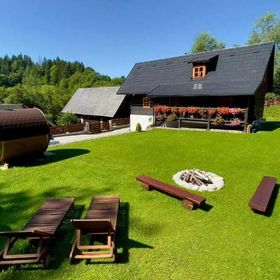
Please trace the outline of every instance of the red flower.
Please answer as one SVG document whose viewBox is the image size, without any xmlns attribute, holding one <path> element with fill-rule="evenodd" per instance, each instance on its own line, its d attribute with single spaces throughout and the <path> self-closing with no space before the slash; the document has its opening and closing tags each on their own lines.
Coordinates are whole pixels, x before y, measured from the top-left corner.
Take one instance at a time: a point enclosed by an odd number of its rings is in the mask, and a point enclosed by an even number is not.
<svg viewBox="0 0 280 280">
<path fill-rule="evenodd" d="M 208 111 L 206 109 L 200 108 L 198 111 L 199 115 L 203 117 L 204 116 L 205 116 Z"/>
<path fill-rule="evenodd" d="M 171 110 L 172 113 L 177 115 L 178 113 L 178 108 L 176 107 L 172 107 Z"/>
<path fill-rule="evenodd" d="M 154 111 L 156 115 L 161 113 L 161 106 L 155 106 L 154 109 Z"/>
<path fill-rule="evenodd" d="M 187 111 L 189 114 L 193 114 L 197 113 L 198 109 L 195 107 L 189 107 L 188 106 Z"/>
<path fill-rule="evenodd" d="M 229 108 L 225 107 L 221 107 L 217 109 L 217 111 L 219 114 L 224 116 L 229 115 L 230 111 L 229 112 Z"/>
<path fill-rule="evenodd" d="M 167 106 L 162 106 L 161 109 L 161 111 L 165 114 L 169 112 L 170 112 L 170 108 Z"/>
<path fill-rule="evenodd" d="M 208 108 L 208 115 L 212 116 L 216 113 L 216 109 L 214 109 L 210 108 L 209 110 Z"/>
<path fill-rule="evenodd" d="M 231 120 L 231 125 L 234 126 L 239 126 L 241 124 L 241 120 L 238 118 L 234 118 L 236 119 Z"/>
<path fill-rule="evenodd" d="M 186 108 L 180 107 L 178 111 L 179 111 L 180 114 L 182 114 L 186 112 Z"/>
</svg>

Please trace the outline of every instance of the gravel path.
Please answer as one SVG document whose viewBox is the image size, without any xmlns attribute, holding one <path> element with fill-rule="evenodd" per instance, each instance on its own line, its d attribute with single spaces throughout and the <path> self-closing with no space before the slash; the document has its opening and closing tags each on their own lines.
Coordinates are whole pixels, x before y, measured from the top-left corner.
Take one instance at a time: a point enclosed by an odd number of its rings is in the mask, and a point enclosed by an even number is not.
<svg viewBox="0 0 280 280">
<path fill-rule="evenodd" d="M 101 138 L 124 134 L 130 132 L 129 128 L 121 128 L 123 129 L 113 130 L 115 131 L 106 132 L 98 134 L 90 134 L 72 135 L 60 136 L 54 137 L 54 139 L 50 141 L 50 146 L 64 145 L 67 144 L 76 142 L 92 140 Z"/>
</svg>

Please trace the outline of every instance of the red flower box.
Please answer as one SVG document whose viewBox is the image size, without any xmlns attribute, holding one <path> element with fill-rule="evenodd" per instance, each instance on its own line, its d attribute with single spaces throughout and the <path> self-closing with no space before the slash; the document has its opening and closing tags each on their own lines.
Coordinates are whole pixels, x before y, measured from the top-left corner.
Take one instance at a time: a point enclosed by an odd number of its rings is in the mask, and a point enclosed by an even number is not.
<svg viewBox="0 0 280 280">
<path fill-rule="evenodd" d="M 198 108 L 194 107 L 189 107 L 188 106 L 187 111 L 189 114 L 194 114 L 198 112 Z"/>
<path fill-rule="evenodd" d="M 170 108 L 167 106 L 162 106 L 161 108 L 161 112 L 165 114 L 169 112 L 170 112 Z"/>
<path fill-rule="evenodd" d="M 219 114 L 225 116 L 230 114 L 229 108 L 225 107 L 220 107 L 222 108 L 218 108 L 217 111 Z"/>
<path fill-rule="evenodd" d="M 182 114 L 186 112 L 187 111 L 186 108 L 180 107 L 179 110 L 178 110 L 180 114 Z"/>
</svg>

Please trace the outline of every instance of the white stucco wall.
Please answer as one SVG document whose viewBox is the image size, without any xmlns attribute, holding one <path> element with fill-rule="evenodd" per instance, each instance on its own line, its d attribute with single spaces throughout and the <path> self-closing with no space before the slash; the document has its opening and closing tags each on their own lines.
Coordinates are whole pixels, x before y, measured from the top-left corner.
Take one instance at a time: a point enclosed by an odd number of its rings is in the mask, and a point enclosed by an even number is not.
<svg viewBox="0 0 280 280">
<path fill-rule="evenodd" d="M 140 123 L 142 130 L 147 130 L 148 127 L 154 124 L 154 119 L 153 115 L 139 115 L 131 114 L 130 117 L 130 130 L 135 132 L 137 123 Z"/>
</svg>

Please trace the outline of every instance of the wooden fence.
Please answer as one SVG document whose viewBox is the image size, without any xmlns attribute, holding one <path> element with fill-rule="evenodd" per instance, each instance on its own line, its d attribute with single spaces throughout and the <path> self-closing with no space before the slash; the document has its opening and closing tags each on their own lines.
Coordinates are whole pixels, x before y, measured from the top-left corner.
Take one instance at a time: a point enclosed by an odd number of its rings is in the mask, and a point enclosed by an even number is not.
<svg viewBox="0 0 280 280">
<path fill-rule="evenodd" d="M 100 125 L 101 129 L 102 132 L 109 131 L 110 130 L 109 121 L 100 121 Z"/>
<path fill-rule="evenodd" d="M 118 119 L 112 119 L 111 122 L 111 127 L 126 126 L 128 126 L 130 123 L 130 119 L 128 118 L 120 118 Z"/>
<path fill-rule="evenodd" d="M 70 125 L 66 125 L 52 126 L 50 128 L 50 133 L 53 135 L 63 134 L 66 133 L 70 133 L 82 131 L 84 130 L 84 124 L 74 124 Z"/>
<path fill-rule="evenodd" d="M 100 121 L 88 121 L 89 126 L 88 127 L 89 132 L 94 134 L 101 133 L 102 129 L 101 131 Z"/>
<path fill-rule="evenodd" d="M 67 133 L 87 131 L 94 134 L 100 133 L 108 131 L 129 125 L 129 118 L 121 118 L 117 119 L 113 119 L 109 121 L 105 120 L 107 121 L 87 120 L 88 126 L 84 123 L 71 125 L 59 126 L 54 126 L 50 127 L 50 133 L 53 135 L 63 134 Z"/>
</svg>

